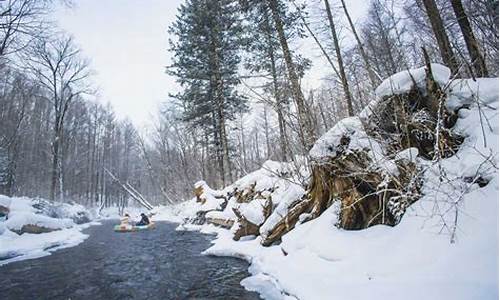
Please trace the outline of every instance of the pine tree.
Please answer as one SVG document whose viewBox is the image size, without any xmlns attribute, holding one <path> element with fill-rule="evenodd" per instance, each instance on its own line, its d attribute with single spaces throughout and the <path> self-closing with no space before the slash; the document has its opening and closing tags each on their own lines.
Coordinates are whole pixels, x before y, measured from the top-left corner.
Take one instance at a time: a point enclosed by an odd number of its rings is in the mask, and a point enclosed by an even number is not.
<svg viewBox="0 0 500 300">
<path fill-rule="evenodd" d="M 238 4 L 230 0 L 187 0 L 179 9 L 176 22 L 169 29 L 170 33 L 176 36 L 176 40 L 170 42 L 170 50 L 174 52 L 173 62 L 167 72 L 175 77 L 183 90 L 177 94 L 172 96 L 179 101 L 184 110 L 184 120 L 196 127 L 200 127 L 210 138 L 215 149 L 221 183 L 226 184 L 226 173 L 232 179 L 230 163 L 230 148 L 226 123 L 234 118 L 236 113 L 246 109 L 246 99 L 236 91 L 236 87 L 240 82 L 237 72 L 241 60 L 239 52 L 242 41 L 242 28 L 239 14 L 240 10 Z"/>
<path fill-rule="evenodd" d="M 285 89 L 291 89 L 286 79 L 286 69 L 283 68 L 284 60 L 279 41 L 269 8 L 266 1 L 256 1 L 249 3 L 247 2 L 244 8 L 247 22 L 246 32 L 248 32 L 247 43 L 247 49 L 248 55 L 245 65 L 249 71 L 260 76 L 264 79 L 271 78 L 271 80 L 266 82 L 262 85 L 265 93 L 270 95 L 273 100 L 272 106 L 276 113 L 278 118 L 280 152 L 280 159 L 286 162 L 290 150 L 288 145 L 286 124 L 284 118 L 289 101 Z M 286 6 L 282 5 L 279 8 L 283 17 L 283 21 L 286 25 L 288 38 L 293 38 L 297 33 L 301 34 L 301 29 L 299 15 L 290 12 L 286 10 Z M 294 63 L 299 71 L 299 76 L 303 75 L 303 70 L 309 67 L 310 61 L 293 52 Z"/>
</svg>

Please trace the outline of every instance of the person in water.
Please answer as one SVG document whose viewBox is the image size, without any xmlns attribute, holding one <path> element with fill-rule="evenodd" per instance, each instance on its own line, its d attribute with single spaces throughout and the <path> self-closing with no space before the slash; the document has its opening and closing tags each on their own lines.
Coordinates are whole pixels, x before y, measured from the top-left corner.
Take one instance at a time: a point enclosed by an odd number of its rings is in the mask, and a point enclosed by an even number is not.
<svg viewBox="0 0 500 300">
<path fill-rule="evenodd" d="M 119 225 L 124 226 L 130 225 L 130 215 L 127 213 L 126 212 L 123 218 L 121 218 L 120 222 L 121 224 Z"/>
<path fill-rule="evenodd" d="M 143 213 L 141 213 L 141 220 L 135 225 L 138 226 L 142 226 L 149 225 L 150 223 L 150 221 L 148 217 Z"/>
</svg>

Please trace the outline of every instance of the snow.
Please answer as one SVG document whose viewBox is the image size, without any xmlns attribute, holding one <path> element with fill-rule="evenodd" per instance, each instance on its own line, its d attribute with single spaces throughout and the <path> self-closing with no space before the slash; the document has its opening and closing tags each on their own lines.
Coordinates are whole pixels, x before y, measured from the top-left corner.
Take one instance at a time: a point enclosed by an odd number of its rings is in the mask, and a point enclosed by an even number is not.
<svg viewBox="0 0 500 300">
<path fill-rule="evenodd" d="M 104 220 L 121 219 L 122 215 L 120 213 L 120 208 L 116 206 L 110 206 L 108 207 L 102 208 L 98 213 L 97 211 L 98 218 Z M 132 221 L 133 220 L 140 220 L 140 214 L 148 210 L 142 207 L 128 206 L 130 207 L 126 207 L 123 211 L 123 215 L 124 214 L 126 213 L 130 215 Z"/>
<path fill-rule="evenodd" d="M 242 191 L 254 184 L 257 191 L 268 191 L 262 194 L 269 196 L 275 208 L 269 218 L 264 222 L 262 208 L 265 203 L 266 199 L 256 199 L 247 204 L 237 204 L 235 199 L 231 198 L 228 203 L 226 210 L 232 210 L 232 207 L 239 208 L 243 216 L 253 223 L 258 225 L 263 224 L 260 228 L 260 233 L 264 236 L 275 226 L 286 212 L 291 203 L 301 198 L 305 194 L 305 190 L 298 177 L 291 175 L 295 173 L 300 173 L 300 177 L 307 177 L 307 171 L 302 168 L 291 163 L 283 163 L 272 161 L 267 161 L 263 164 L 262 168 L 243 177 L 232 185 L 228 186 L 224 191 L 231 191 L 236 187 Z M 272 193 L 268 190 L 272 189 Z M 302 160 L 299 157 L 298 161 Z"/>
<path fill-rule="evenodd" d="M 498 78 L 477 78 L 476 80 L 470 79 L 459 79 L 453 80 L 450 84 L 448 91 L 449 96 L 446 105 L 448 109 L 453 110 L 463 106 L 479 103 L 485 105 L 497 101 L 496 95 L 498 95 Z"/>
<path fill-rule="evenodd" d="M 263 207 L 265 206 L 266 200 L 267 199 L 257 199 L 255 200 L 254 200 L 249 203 L 245 203 L 241 205 L 240 206 L 240 211 L 242 215 L 246 217 L 246 219 L 252 223 L 258 225 L 262 225 L 260 224 L 264 223 L 265 219 L 263 212 Z"/>
<path fill-rule="evenodd" d="M 405 149 L 396 154 L 395 158 L 396 162 L 398 160 L 406 160 L 411 162 L 415 162 L 419 153 L 419 152 L 418 148 L 416 148 L 412 147 L 412 148 Z"/>
<path fill-rule="evenodd" d="M 0 199 L 4 199 L 1 201 L 5 203 L 10 200 L 8 219 L 2 223 L 10 230 L 20 230 L 24 224 L 34 225 L 51 229 L 58 229 L 71 227 L 74 224 L 72 220 L 67 218 L 61 218 L 61 219 L 49 217 L 41 214 L 37 214 L 37 210 L 32 206 L 33 200 L 26 198 L 10 198 L 0 195 Z"/>
<path fill-rule="evenodd" d="M 89 236 L 80 231 L 87 226 L 79 225 L 74 227 L 42 234 L 28 234 L 26 233 L 19 236 L 16 234 L 9 231 L 0 234 L 0 258 L 8 258 L 0 260 L 0 266 L 5 264 L 27 259 L 33 259 L 49 255 L 53 252 L 61 249 L 76 246 L 85 240 Z"/>
<path fill-rule="evenodd" d="M 233 210 L 232 209 L 233 207 L 237 207 L 237 205 L 235 205 L 235 202 L 231 202 L 231 203 L 230 207 L 222 211 L 211 211 L 206 214 L 206 217 L 209 218 L 219 219 L 228 220 L 232 220 L 236 219 L 236 215 L 235 215 Z"/>
<path fill-rule="evenodd" d="M 22 260 L 36 258 L 48 255 L 57 250 L 78 245 L 85 240 L 88 236 L 80 231 L 95 223 L 89 223 L 78 225 L 73 221 L 82 216 L 91 216 L 92 214 L 81 205 L 52 202 L 41 199 L 34 199 L 23 197 L 11 198 L 6 196 L 0 195 L 0 205 L 4 206 L 9 208 L 8 218 L 4 221 L 0 222 L 0 265 Z M 36 234 L 24 233 L 20 235 L 14 232 L 20 232 L 23 225 L 34 225 L 45 228 L 55 230 L 51 232 Z"/>
<path fill-rule="evenodd" d="M 378 87 L 375 92 L 376 98 L 369 102 L 367 106 L 359 113 L 359 118 L 366 121 L 371 114 L 372 114 L 373 110 L 384 97 L 392 95 L 396 95 L 405 93 L 411 90 L 416 83 L 418 88 L 422 91 L 425 91 L 426 79 L 426 72 L 425 74 L 426 67 L 419 67 L 421 68 L 412 69 L 399 72 L 385 79 Z M 442 65 L 433 63 L 431 66 L 433 76 L 435 81 L 443 88 L 447 87 L 450 82 L 450 77 L 451 73 L 450 69 Z"/>
<path fill-rule="evenodd" d="M 204 202 L 199 210 L 202 211 L 207 211 L 219 209 L 222 204 L 225 201 L 219 197 L 222 194 L 218 191 L 214 190 L 209 187 L 207 183 L 203 181 L 200 181 L 195 184 L 195 188 L 202 188 L 203 192 L 200 196 L 200 198 L 205 200 L 205 202 Z"/>
<path fill-rule="evenodd" d="M 272 277 L 262 273 L 258 273 L 257 275 L 246 278 L 241 281 L 241 285 L 246 289 L 250 291 L 260 292 L 261 297 L 265 299 L 271 299 L 269 300 L 278 299 L 282 299 L 285 297 L 280 290 L 278 281 Z M 285 298 L 293 299 L 297 299 L 294 297 L 289 296 Z"/>
<path fill-rule="evenodd" d="M 275 196 L 273 198 L 273 202 L 277 203 L 276 207 L 264 224 L 260 227 L 260 231 L 261 235 L 266 236 L 269 231 L 278 223 L 287 212 L 287 208 L 295 201 L 301 198 L 305 194 L 305 190 L 302 186 L 285 181 L 280 183 L 281 189 L 278 189 Z"/>
<path fill-rule="evenodd" d="M 394 227 L 379 225 L 360 231 L 348 231 L 337 228 L 338 206 L 332 206 L 316 219 L 298 225 L 284 236 L 280 245 L 263 248 L 260 243 L 264 235 L 286 212 L 286 207 L 305 193 L 301 185 L 284 182 L 263 168 L 237 181 L 237 185 L 243 188 L 254 181 L 258 187 L 279 186 L 272 194 L 276 214 L 267 219 L 261 228 L 262 236 L 246 238 L 239 241 L 233 241 L 231 231 L 208 225 L 199 226 L 183 225 L 179 227 L 218 234 L 212 246 L 203 253 L 207 255 L 232 256 L 245 259 L 250 262 L 250 276 L 240 283 L 249 290 L 257 291 L 266 299 L 476 299 L 498 299 L 498 213 L 499 209 L 498 142 L 498 79 L 479 79 L 475 80 L 452 80 L 447 87 L 447 109 L 468 108 L 459 110 L 459 119 L 452 130 L 466 138 L 456 155 L 439 161 L 426 161 L 418 157 L 418 150 L 412 147 L 395 154 L 394 160 L 406 159 L 418 164 L 423 170 L 423 197 L 409 208 L 399 224 Z M 353 117 L 341 122 L 320 139 L 311 151 L 312 159 L 323 159 L 335 153 L 343 134 L 351 137 L 347 150 L 366 148 L 367 140 L 359 118 Z M 404 72 L 392 77 L 391 81 L 385 81 L 377 91 L 379 97 L 388 94 L 387 85 L 391 86 L 391 93 L 408 91 L 409 74 Z M 435 77 L 442 86 L 448 84 L 449 69 L 438 65 L 432 65 Z M 419 84 L 425 74 L 424 68 L 409 71 Z M 258 217 L 258 205 L 248 205 L 241 210 L 252 210 Z M 482 188 L 473 181 L 480 178 L 490 182 Z M 372 157 L 381 159 L 383 164 L 384 153 L 380 149 Z M 440 180 L 440 174 L 446 174 L 447 180 Z M 190 209 L 195 211 L 195 205 L 191 201 Z M 456 217 L 458 226 L 453 225 Z M 368 149 L 375 149 L 372 143 Z M 272 163 L 274 168 L 280 165 Z"/>
<path fill-rule="evenodd" d="M 42 215 L 35 214 L 31 212 L 12 211 L 9 214 L 9 218 L 4 222 L 7 227 L 11 230 L 21 230 L 22 226 L 29 224 L 51 229 L 55 229 L 68 228 L 75 224 L 73 222 L 71 219 L 57 219 L 49 217 Z"/>
<path fill-rule="evenodd" d="M 372 169 L 381 171 L 383 173 L 397 176 L 399 172 L 396 164 L 384 155 L 384 151 L 379 142 L 378 142 L 366 134 L 362 121 L 359 117 L 348 117 L 340 121 L 330 130 L 318 139 L 310 151 L 309 154 L 312 159 L 318 161 L 327 160 L 336 156 L 339 152 L 347 154 L 351 153 L 356 150 L 363 150 L 367 152 L 372 161 Z"/>
<path fill-rule="evenodd" d="M 331 129 L 317 140 L 309 154 L 313 158 L 334 157 L 337 151 L 341 150 L 343 137 L 348 138 L 348 145 L 350 150 L 359 149 L 365 147 L 369 139 L 364 130 L 361 120 L 357 117 L 350 117 L 341 120 Z"/>
<path fill-rule="evenodd" d="M 0 206 L 6 207 L 10 207 L 11 203 L 11 199 L 8 197 L 2 197 L 0 194 Z"/>
<path fill-rule="evenodd" d="M 425 67 L 421 67 L 419 68 L 402 71 L 391 76 L 383 81 L 375 91 L 377 97 L 382 98 L 386 96 L 402 94 L 411 90 L 416 83 L 418 88 L 424 89 L 426 84 L 426 78 Z M 435 81 L 442 87 L 448 83 L 451 73 L 450 69 L 440 64 L 431 64 L 432 73 Z"/>
<path fill-rule="evenodd" d="M 167 206 L 158 206 L 154 208 L 151 212 L 153 215 L 151 219 L 154 221 L 165 221 L 179 223 L 177 222 L 182 222 L 182 217 L 179 216 L 180 210 L 177 205 L 169 205 Z"/>
<path fill-rule="evenodd" d="M 309 173 L 307 169 L 303 167 L 304 163 L 304 159 L 300 157 L 295 157 L 295 163 L 283 163 L 269 160 L 265 162 L 260 169 L 248 174 L 222 190 L 215 190 L 211 188 L 204 181 L 196 182 L 195 187 L 203 187 L 203 193 L 201 197 L 207 200 L 202 205 L 194 198 L 190 200 L 171 208 L 176 211 L 177 218 L 170 218 L 176 221 L 180 219 L 193 219 L 198 211 L 203 211 L 207 212 L 205 216 L 209 218 L 237 221 L 233 209 L 234 208 L 238 209 L 241 214 L 251 222 L 258 225 L 262 224 L 260 231 L 264 236 L 281 218 L 286 213 L 287 209 L 292 202 L 298 200 L 304 195 L 305 191 L 301 182 L 301 178 L 307 178 Z M 217 210 L 224 201 L 224 199 L 215 197 L 226 197 L 234 192 L 235 189 L 246 193 L 253 189 L 256 191 L 261 191 L 260 198 L 254 199 L 248 203 L 238 203 L 235 196 L 229 197 L 225 209 L 221 211 Z M 264 219 L 263 208 L 268 198 L 272 200 L 272 204 L 276 207 L 270 217 L 266 220 Z M 199 229 L 199 227 L 188 225 L 182 229 Z"/>
</svg>

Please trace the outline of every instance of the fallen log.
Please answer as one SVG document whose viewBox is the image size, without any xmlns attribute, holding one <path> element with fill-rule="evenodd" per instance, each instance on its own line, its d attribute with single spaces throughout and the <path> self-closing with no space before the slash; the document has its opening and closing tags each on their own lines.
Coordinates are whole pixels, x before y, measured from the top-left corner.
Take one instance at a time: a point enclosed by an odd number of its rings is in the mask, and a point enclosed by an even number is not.
<svg viewBox="0 0 500 300">
<path fill-rule="evenodd" d="M 127 182 L 126 183 L 122 183 L 115 175 L 106 168 L 104 168 L 104 169 L 113 180 L 117 183 L 135 200 L 140 204 L 146 208 L 147 209 L 152 211 L 153 207 L 140 193 Z"/>
</svg>

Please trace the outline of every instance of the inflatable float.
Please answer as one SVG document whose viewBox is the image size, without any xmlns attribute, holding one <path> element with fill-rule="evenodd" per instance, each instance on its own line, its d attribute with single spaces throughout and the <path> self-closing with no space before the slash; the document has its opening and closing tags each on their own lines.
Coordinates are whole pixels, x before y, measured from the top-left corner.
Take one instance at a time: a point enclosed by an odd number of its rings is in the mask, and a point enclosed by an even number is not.
<svg viewBox="0 0 500 300">
<path fill-rule="evenodd" d="M 114 227 L 114 231 L 117 232 L 131 232 L 147 230 L 153 229 L 156 227 L 155 226 L 154 222 L 149 223 L 151 224 L 139 226 L 131 225 L 115 225 Z"/>
</svg>

